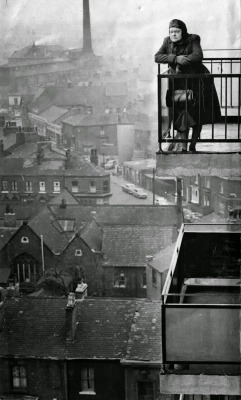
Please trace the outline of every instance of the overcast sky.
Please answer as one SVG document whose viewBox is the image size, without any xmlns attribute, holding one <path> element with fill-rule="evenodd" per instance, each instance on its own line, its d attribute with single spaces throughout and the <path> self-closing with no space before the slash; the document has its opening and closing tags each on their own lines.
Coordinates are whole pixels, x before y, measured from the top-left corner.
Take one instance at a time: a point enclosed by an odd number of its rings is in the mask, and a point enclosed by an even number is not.
<svg viewBox="0 0 241 400">
<path fill-rule="evenodd" d="M 241 48 L 241 20 L 240 16 L 241 0 L 90 0 L 90 5 L 93 47 L 97 55 L 112 54 L 123 54 L 143 60 L 152 56 L 158 49 L 162 42 L 164 36 L 168 35 L 168 24 L 171 19 L 176 18 L 184 20 L 190 33 L 197 33 L 202 37 L 202 48 Z M 82 47 L 82 0 L 0 0 L 0 25 L 2 42 L 1 46 L 4 50 L 5 57 L 10 50 L 8 46 L 11 46 L 11 50 L 30 45 L 34 40 L 38 43 L 62 44 L 67 47 Z"/>
</svg>

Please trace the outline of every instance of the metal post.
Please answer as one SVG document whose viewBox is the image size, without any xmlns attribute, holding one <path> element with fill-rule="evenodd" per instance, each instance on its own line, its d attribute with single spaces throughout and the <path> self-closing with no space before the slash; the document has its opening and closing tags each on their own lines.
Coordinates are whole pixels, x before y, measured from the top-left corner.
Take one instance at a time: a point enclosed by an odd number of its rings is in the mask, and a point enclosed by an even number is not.
<svg viewBox="0 0 241 400">
<path fill-rule="evenodd" d="M 153 198 L 153 206 L 155 203 L 155 170 L 153 167 L 153 182 L 152 186 Z"/>
<path fill-rule="evenodd" d="M 45 270 L 44 255 L 43 240 L 43 235 L 40 235 L 41 239 L 41 250 L 42 262 L 42 266 L 43 276 L 45 276 Z"/>
</svg>

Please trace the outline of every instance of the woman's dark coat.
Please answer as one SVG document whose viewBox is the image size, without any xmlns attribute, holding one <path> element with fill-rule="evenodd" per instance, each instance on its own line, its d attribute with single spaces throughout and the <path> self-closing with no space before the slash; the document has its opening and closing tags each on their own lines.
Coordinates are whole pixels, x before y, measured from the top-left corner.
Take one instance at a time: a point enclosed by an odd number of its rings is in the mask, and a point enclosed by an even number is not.
<svg viewBox="0 0 241 400">
<path fill-rule="evenodd" d="M 189 74 L 210 74 L 207 68 L 202 64 L 203 54 L 200 44 L 200 36 L 193 34 L 188 34 L 186 38 L 176 43 L 172 42 L 170 38 L 166 37 L 161 47 L 155 56 L 155 62 L 167 64 L 171 67 L 169 73 L 174 74 L 178 73 Z M 187 83 L 187 88 L 193 90 L 195 101 L 194 106 L 188 106 L 188 112 L 190 115 L 193 122 L 188 126 L 192 126 L 199 123 L 201 125 L 214 123 L 220 121 L 221 117 L 220 105 L 215 87 L 213 78 L 211 76 L 203 79 L 188 78 Z M 174 88 L 171 81 L 169 87 L 171 91 L 179 89 L 186 89 L 186 79 L 175 79 Z M 190 63 L 189 65 L 178 65 L 179 70 L 177 73 L 177 65 L 175 58 L 180 55 L 186 55 Z M 174 109 L 174 123 L 180 111 Z M 212 98 L 213 100 L 213 110 L 212 107 Z"/>
</svg>

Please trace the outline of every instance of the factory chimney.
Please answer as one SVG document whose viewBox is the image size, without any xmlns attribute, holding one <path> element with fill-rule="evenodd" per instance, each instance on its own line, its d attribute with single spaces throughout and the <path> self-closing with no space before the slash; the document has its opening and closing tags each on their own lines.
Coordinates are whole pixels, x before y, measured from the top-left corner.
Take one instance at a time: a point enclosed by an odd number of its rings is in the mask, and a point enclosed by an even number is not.
<svg viewBox="0 0 241 400">
<path fill-rule="evenodd" d="M 90 14 L 89 5 L 89 0 L 83 0 L 83 52 L 86 53 L 93 53 L 91 35 Z"/>
</svg>

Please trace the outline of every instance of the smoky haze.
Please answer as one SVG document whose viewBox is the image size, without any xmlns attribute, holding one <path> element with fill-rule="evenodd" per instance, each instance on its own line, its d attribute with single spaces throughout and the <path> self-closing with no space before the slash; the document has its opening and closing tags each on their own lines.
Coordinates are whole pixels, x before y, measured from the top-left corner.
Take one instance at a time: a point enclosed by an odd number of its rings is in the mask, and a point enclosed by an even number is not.
<svg viewBox="0 0 241 400">
<path fill-rule="evenodd" d="M 241 48 L 240 17 L 241 0 L 182 0 L 182 2 L 175 0 L 124 0 L 90 0 L 90 9 L 93 47 L 96 55 L 103 55 L 124 56 L 129 63 L 132 59 L 137 64 L 153 63 L 153 55 L 159 47 L 164 36 L 168 35 L 168 23 L 171 19 L 176 18 L 184 20 L 190 33 L 197 33 L 202 37 L 202 48 L 220 49 Z M 60 44 L 68 48 L 82 47 L 82 19 L 83 15 L 82 0 L 40 0 L 36 1 L 28 0 L 0 0 L 0 18 L 2 42 L 1 47 L 1 61 L 4 62 L 15 49 L 19 49 L 30 44 L 34 41 L 38 44 Z"/>
</svg>

